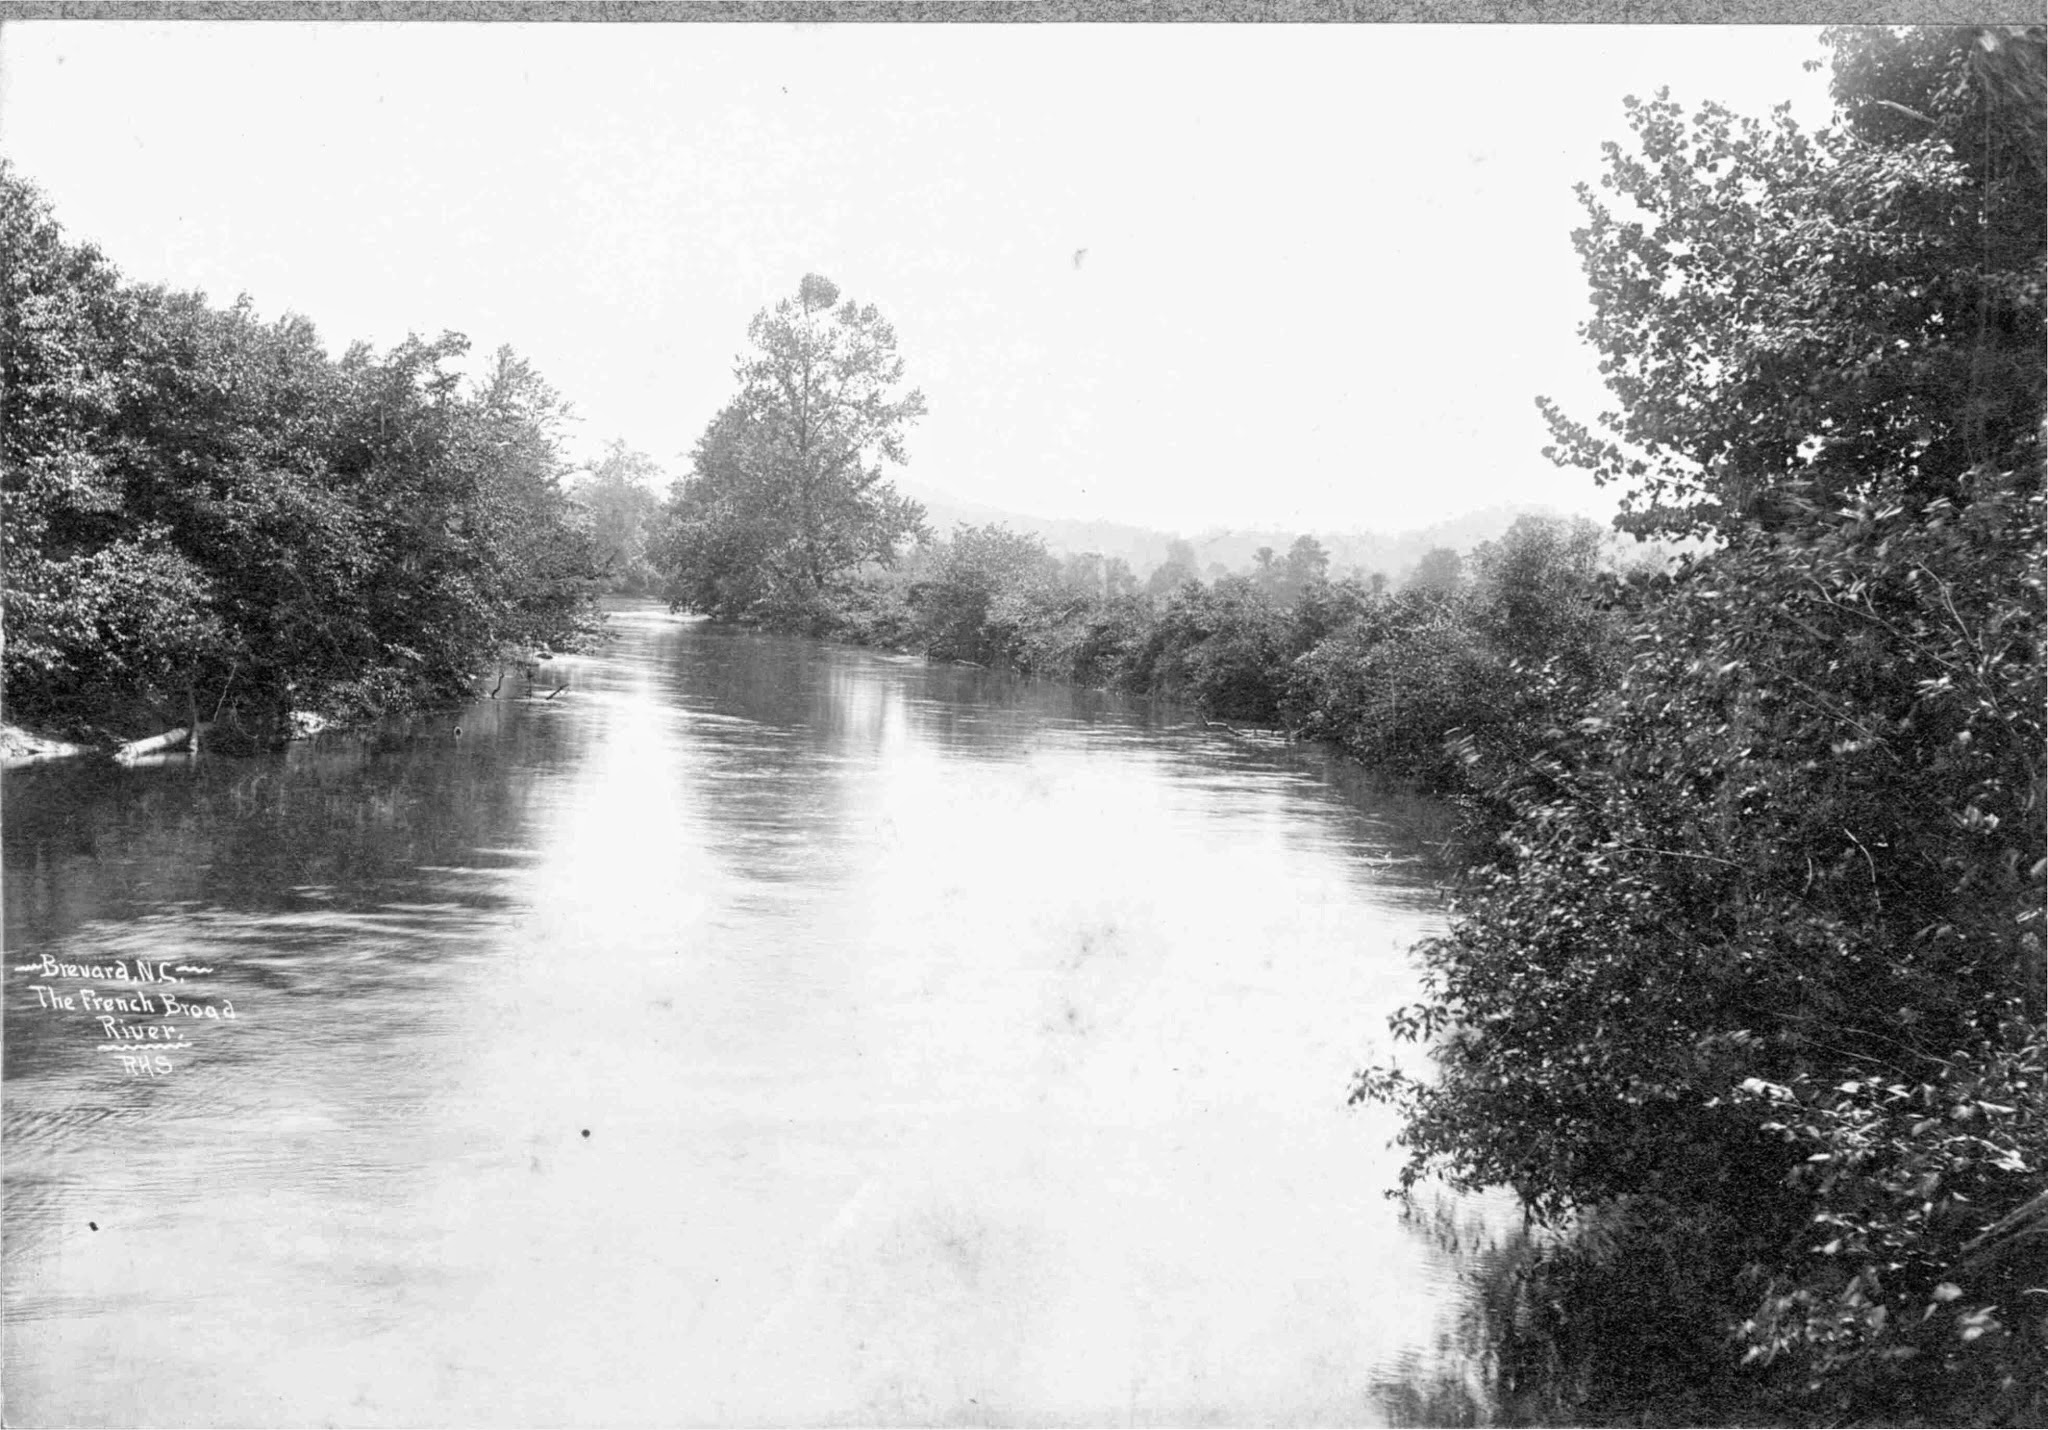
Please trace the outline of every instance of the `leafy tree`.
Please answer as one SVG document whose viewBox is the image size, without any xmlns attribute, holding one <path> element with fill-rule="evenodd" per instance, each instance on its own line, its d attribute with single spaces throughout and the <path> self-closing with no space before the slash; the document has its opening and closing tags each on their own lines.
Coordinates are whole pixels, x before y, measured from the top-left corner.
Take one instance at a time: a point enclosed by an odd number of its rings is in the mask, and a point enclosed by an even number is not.
<svg viewBox="0 0 2048 1430">
<path fill-rule="evenodd" d="M 566 638 L 585 615 L 589 559 L 559 488 L 561 402 L 527 365 L 506 351 L 475 393 L 441 366 L 466 349 L 460 337 L 409 341 L 380 359 L 361 345 L 334 362 L 303 318 L 261 322 L 246 298 L 219 310 L 199 295 L 125 284 L 96 250 L 68 243 L 33 187 L 0 165 L 0 227 L 6 234 L 0 338 L 10 410 L 0 434 L 0 501 L 5 503 L 5 691 L 9 716 L 76 728 L 180 723 L 221 712 L 252 741 L 275 736 L 293 705 L 383 707 L 391 701 L 460 694 L 472 670 L 502 642 Z"/>
<path fill-rule="evenodd" d="M 110 435 L 109 464 L 123 484 L 123 519 L 157 525 L 205 577 L 220 636 L 185 673 L 188 693 L 206 692 L 207 713 L 230 698 L 257 711 L 257 724 L 275 729 L 282 720 L 293 684 L 341 676 L 376 649 L 359 586 L 372 563 L 365 516 L 330 483 L 327 461 L 336 386 L 332 368 L 310 324 L 298 318 L 263 324 L 245 297 L 228 310 L 213 309 L 198 295 L 143 288 L 130 291 L 123 397 Z"/>
<path fill-rule="evenodd" d="M 1312 535 L 1299 536 L 1285 555 L 1276 554 L 1271 547 L 1260 547 L 1254 554 L 1254 568 L 1250 577 L 1257 588 L 1280 605 L 1291 605 L 1312 582 L 1328 580 L 1329 560 L 1327 552 Z"/>
<path fill-rule="evenodd" d="M 563 428 L 573 415 L 569 405 L 523 357 L 502 346 L 466 414 L 464 457 L 478 466 L 476 497 L 463 525 L 472 542 L 472 556 L 494 595 L 491 624 L 494 639 L 531 646 L 573 629 L 585 606 L 595 574 L 595 556 L 582 512 L 562 484 L 571 467 L 563 452 Z"/>
<path fill-rule="evenodd" d="M 1193 546 L 1184 540 L 1176 538 L 1168 542 L 1166 558 L 1147 578 L 1145 589 L 1149 595 L 1160 597 L 1169 595 L 1188 582 L 1201 580 L 1199 562 Z"/>
<path fill-rule="evenodd" d="M 1269 594 L 1276 592 L 1282 580 L 1283 569 L 1278 556 L 1272 547 L 1262 545 L 1254 551 L 1251 580 L 1258 589 Z"/>
<path fill-rule="evenodd" d="M 977 527 L 962 524 L 929 562 L 929 576 L 911 586 L 909 596 L 924 636 L 927 653 L 939 658 L 988 662 L 1013 658 L 1017 611 L 1012 610 L 1009 622 L 991 620 L 998 602 L 1005 596 L 1055 583 L 1060 565 L 1047 551 L 1042 539 L 993 524 Z"/>
<path fill-rule="evenodd" d="M 1099 596 L 1104 592 L 1105 578 L 1105 565 L 1103 555 L 1098 552 L 1069 553 L 1060 564 L 1060 582 L 1071 590 L 1091 596 Z"/>
<path fill-rule="evenodd" d="M 1292 601 L 1313 584 L 1328 579 L 1330 563 L 1327 550 L 1314 536 L 1305 534 L 1298 537 L 1288 551 L 1283 564 L 1284 579 L 1282 585 L 1287 600 Z"/>
<path fill-rule="evenodd" d="M 1447 599 L 1457 591 L 1463 578 L 1463 559 L 1458 552 L 1446 547 L 1438 547 L 1425 552 L 1408 576 L 1404 589 Z"/>
<path fill-rule="evenodd" d="M 676 601 L 722 616 L 813 608 L 829 585 L 866 563 L 891 566 L 903 541 L 924 534 L 922 507 L 898 494 L 885 475 L 887 465 L 905 462 L 905 430 L 926 410 L 921 392 L 899 390 L 904 371 L 894 331 L 873 306 L 841 301 L 831 281 L 809 274 L 794 297 L 756 315 L 748 329 L 752 350 L 737 365 L 740 393 L 712 422 L 692 453 L 692 468 L 672 502 L 671 533 L 662 550 Z"/>
<path fill-rule="evenodd" d="M 1619 406 L 1587 426 L 1545 399 L 1558 461 L 1625 488 L 1626 525 L 1639 533 L 1688 537 L 1789 520 L 1791 496 L 1852 500 L 1878 471 L 1894 475 L 1909 506 L 1966 498 L 1967 474 L 1986 462 L 2011 468 L 2036 459 L 2044 377 L 2039 232 L 2044 205 L 2038 30 L 1833 30 L 1838 127 L 1808 135 L 1781 108 L 1766 122 L 1705 103 L 1690 120 L 1667 94 L 1627 103 L 1635 150 L 1609 143 L 1603 198 L 1580 186 L 1589 224 L 1573 235 L 1591 286 L 1594 315 L 1584 326 Z"/>
<path fill-rule="evenodd" d="M 1602 610 L 1605 532 L 1586 518 L 1560 519 L 1524 515 L 1500 538 L 1473 551 L 1474 617 L 1492 645 L 1512 660 L 1535 666 L 1554 658 L 1591 659 L 1605 647 Z"/>
<path fill-rule="evenodd" d="M 1463 913 L 1450 935 L 1424 947 L 1430 996 L 1395 1024 L 1405 1036 L 1437 1038 L 1434 1082 L 1368 1073 L 1358 1091 L 1404 1102 L 1413 1173 L 1434 1165 L 1462 1184 L 1510 1184 L 1538 1214 L 1589 1233 L 1630 1207 L 1638 1254 L 1681 1255 L 1671 1227 L 1711 1228 L 1711 1246 L 1687 1242 L 1696 1314 L 1716 1318 L 1768 1386 L 1805 1397 L 1762 1412 L 1786 1418 L 2032 1422 L 2048 1410 L 2042 1245 L 2048 1231 L 2044 962 L 2042 483 L 2040 109 L 2041 31 L 1835 32 L 1835 95 L 1846 124 L 1816 137 L 1703 108 L 1689 124 L 1668 100 L 1630 107 L 1639 152 L 1610 147 L 1608 185 L 1650 215 L 1648 223 L 1594 213 L 1580 241 L 1597 313 L 1588 327 L 1620 407 L 1597 435 L 1557 418 L 1560 455 L 1627 484 L 1637 530 L 1717 534 L 1721 544 L 1679 573 L 1618 594 L 1632 620 L 1626 669 L 1610 677 L 1545 666 L 1553 722 L 1522 740 L 1462 742 L 1470 780 L 1508 820 L 1478 852 Z M 1511 643 L 1548 627 L 1512 615 L 1551 560 L 1525 541 L 1523 556 L 1481 563 Z"/>
<path fill-rule="evenodd" d="M 587 514 L 595 566 L 600 580 L 617 590 L 636 592 L 647 590 L 656 579 L 649 557 L 660 500 L 655 489 L 661 470 L 650 456 L 630 448 L 623 440 L 611 441 L 602 460 L 572 492 L 572 498 Z"/>
<path fill-rule="evenodd" d="M 162 691 L 201 656 L 216 634 L 205 576 L 171 545 L 163 529 L 123 522 L 123 488 L 112 463 L 110 430 L 120 406 L 129 300 L 113 267 L 91 246 L 68 243 L 41 195 L 4 161 L 0 161 L 0 389 L 6 393 L 7 419 L 0 423 L 0 559 L 4 559 L 4 685 L 11 715 L 64 720 L 98 717 L 101 693 L 116 685 Z"/>
</svg>

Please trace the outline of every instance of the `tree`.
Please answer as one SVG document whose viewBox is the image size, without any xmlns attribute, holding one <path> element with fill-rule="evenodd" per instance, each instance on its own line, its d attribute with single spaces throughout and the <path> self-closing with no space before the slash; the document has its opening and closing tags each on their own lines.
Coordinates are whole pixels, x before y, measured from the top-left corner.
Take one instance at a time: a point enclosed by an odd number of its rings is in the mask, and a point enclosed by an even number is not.
<svg viewBox="0 0 2048 1430">
<path fill-rule="evenodd" d="M 1288 600 L 1293 600 L 1311 585 L 1328 579 L 1330 561 L 1326 548 L 1312 535 L 1305 534 L 1297 537 L 1286 556 L 1283 565 L 1283 589 Z"/>
<path fill-rule="evenodd" d="M 1197 555 L 1192 545 L 1183 539 L 1176 538 L 1169 541 L 1165 560 L 1149 575 L 1145 587 L 1147 594 L 1157 597 L 1166 597 L 1188 582 L 1201 580 Z"/>
<path fill-rule="evenodd" d="M 566 409 L 528 365 L 506 350 L 475 392 L 442 366 L 467 349 L 460 336 L 408 341 L 380 359 L 360 344 L 335 362 L 303 317 L 262 322 L 246 297 L 221 310 L 200 295 L 126 284 L 94 249 L 68 244 L 34 188 L 0 164 L 1 343 L 10 419 L 0 427 L 0 540 L 5 542 L 5 692 L 10 716 L 70 727 L 149 726 L 247 709 L 257 738 L 276 735 L 293 705 L 382 709 L 391 701 L 455 695 L 500 642 L 565 638 L 585 613 L 587 585 L 581 534 L 561 498 L 558 428 Z"/>
<path fill-rule="evenodd" d="M 0 160 L 0 389 L 6 393 L 7 419 L 0 423 L 0 565 L 4 565 L 4 685 L 10 717 L 68 722 L 104 718 L 110 698 L 167 695 L 219 638 L 206 575 L 176 549 L 164 527 L 123 518 L 124 486 L 115 462 L 114 430 L 123 400 L 122 370 L 132 323 L 132 300 L 114 269 L 94 247 L 68 243 L 40 193 Z"/>
<path fill-rule="evenodd" d="M 1451 597 L 1458 590 L 1463 578 L 1463 558 L 1458 552 L 1445 546 L 1426 551 L 1409 574 L 1404 588 L 1419 593 L 1425 593 L 1440 599 Z"/>
<path fill-rule="evenodd" d="M 692 453 L 691 471 L 675 495 L 663 556 L 677 602 L 722 615 L 787 612 L 812 608 L 830 585 L 865 563 L 891 566 L 903 541 L 924 535 L 922 507 L 900 495 L 884 475 L 888 466 L 905 462 L 905 431 L 926 409 L 921 392 L 899 390 L 904 372 L 893 329 L 873 306 L 840 300 L 835 284 L 809 274 L 794 297 L 756 315 L 748 329 L 752 350 L 736 366 L 740 392 L 713 420 Z"/>
<path fill-rule="evenodd" d="M 654 486 L 660 479 L 660 469 L 649 455 L 629 448 L 623 440 L 611 441 L 603 458 L 572 493 L 572 499 L 586 511 L 598 578 L 615 589 L 636 593 L 650 588 L 655 578 L 649 559 L 654 519 L 661 503 Z"/>
<path fill-rule="evenodd" d="M 977 527 L 961 524 L 936 553 L 927 578 L 913 583 L 908 595 L 923 635 L 927 653 L 939 658 L 983 662 L 1010 658 L 1013 632 L 990 618 L 1001 598 L 1056 583 L 1061 565 L 1048 553 L 1041 538 L 994 524 Z"/>
<path fill-rule="evenodd" d="M 581 509 L 574 505 L 562 483 L 571 468 L 563 449 L 563 428 L 573 417 L 571 406 L 531 365 L 508 346 L 500 346 L 470 408 L 464 430 L 465 456 L 478 467 L 477 496 L 464 524 L 472 542 L 472 557 L 495 599 L 491 619 L 494 639 L 531 647 L 573 628 L 587 601 L 595 574 L 595 558 Z"/>
<path fill-rule="evenodd" d="M 1473 551 L 1475 617 L 1491 643 L 1511 659 L 1535 665 L 1554 658 L 1591 659 L 1602 643 L 1594 628 L 1601 624 L 1601 577 L 1605 532 L 1586 518 L 1561 519 L 1524 515 L 1501 537 Z"/>
<path fill-rule="evenodd" d="M 1060 564 L 1060 581 L 1071 590 L 1090 597 L 1098 597 L 1104 593 L 1105 563 L 1101 552 L 1069 553 Z"/>
<path fill-rule="evenodd" d="M 1262 545 L 1255 550 L 1250 578 L 1254 586 L 1262 592 L 1270 596 L 1277 594 L 1282 581 L 1284 569 L 1272 547 Z"/>
<path fill-rule="evenodd" d="M 1619 406 L 1589 427 L 1542 399 L 1554 436 L 1553 459 L 1625 488 L 1625 526 L 1641 534 L 1689 537 L 1784 521 L 1792 496 L 1851 500 L 1877 471 L 1895 473 L 1914 510 L 1934 499 L 1966 500 L 1967 474 L 1984 463 L 2016 468 L 2039 450 L 2043 297 L 2039 257 L 2043 194 L 2040 31 L 1925 30 L 1902 33 L 1877 28 L 1828 32 L 1836 53 L 1834 91 L 1841 124 L 1807 135 L 1780 109 L 1767 121 L 1742 117 L 1705 103 L 1690 120 L 1664 90 L 1649 102 L 1626 101 L 1636 151 L 1607 144 L 1606 200 L 1580 186 L 1589 224 L 1573 235 L 1591 287 L 1594 315 L 1582 327 Z"/>
<path fill-rule="evenodd" d="M 1637 530 L 1713 533 L 1719 547 L 1633 593 L 1628 666 L 1615 677 L 1546 670 L 1553 719 L 1509 743 L 1465 743 L 1470 781 L 1504 820 L 1482 831 L 1461 918 L 1424 952 L 1430 997 L 1396 1021 L 1400 1034 L 1438 1039 L 1432 1083 L 1369 1073 L 1359 1091 L 1404 1101 L 1413 1172 L 1434 1165 L 1465 1185 L 1508 1184 L 1542 1217 L 1584 1229 L 1621 1209 L 1635 1227 L 1712 1229 L 1683 1317 L 1715 1316 L 1768 1384 L 1798 1395 L 1767 1414 L 2027 1424 L 2048 1412 L 2048 1339 L 2041 1336 L 2048 978 L 2043 959 L 2044 826 L 2041 275 L 2048 245 L 2039 193 L 2041 31 L 1834 32 L 1839 129 L 1811 137 L 1704 107 L 1689 125 L 1667 100 L 1630 107 L 1640 152 L 1609 148 L 1609 182 L 1655 221 L 1595 217 L 1580 239 L 1597 315 L 1587 326 L 1620 405 L 1601 438 L 1559 419 L 1559 454 L 1629 487 Z M 1526 561 L 1489 561 L 1510 616 Z M 1681 1244 L 1660 1232 L 1630 1250 L 1668 1260 Z"/>
</svg>

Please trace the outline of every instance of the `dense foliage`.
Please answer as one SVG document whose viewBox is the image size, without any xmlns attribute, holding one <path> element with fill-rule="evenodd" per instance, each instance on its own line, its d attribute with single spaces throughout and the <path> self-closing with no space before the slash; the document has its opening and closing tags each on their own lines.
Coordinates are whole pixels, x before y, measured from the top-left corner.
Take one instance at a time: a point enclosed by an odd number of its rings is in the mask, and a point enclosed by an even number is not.
<svg viewBox="0 0 2048 1430">
<path fill-rule="evenodd" d="M 126 283 L 93 247 L 68 242 L 33 186 L 0 165 L 0 366 L 9 410 L 0 441 L 0 525 L 4 538 L 7 718 L 81 732 L 128 732 L 222 716 L 221 743 L 276 739 L 289 709 L 367 710 L 460 692 L 476 665 L 503 644 L 565 639 L 585 614 L 589 552 L 560 487 L 562 401 L 521 358 L 501 350 L 480 382 L 466 384 L 446 369 L 467 350 L 460 336 L 408 341 L 380 357 L 361 345 L 332 360 L 304 319 L 260 320 L 246 299 L 219 310 L 199 296 Z"/>
<path fill-rule="evenodd" d="M 1620 207 L 1581 187 L 1589 224 L 1576 235 L 1595 314 L 1584 327 L 1619 406 L 1589 428 L 1545 402 L 1559 441 L 1553 455 L 1623 489 L 1628 524 L 1646 533 L 1732 535 L 1747 525 L 1792 521 L 1794 489 L 1833 506 L 1885 473 L 1911 511 L 1939 498 L 1961 499 L 1970 474 L 1984 464 L 2037 462 L 2044 369 L 2041 357 L 2042 84 L 2035 40 L 2020 32 L 1866 29 L 1831 31 L 1840 127 L 1807 135 L 1781 109 L 1768 120 L 1740 117 L 1710 102 L 1689 119 L 1668 95 L 1628 104 L 1635 149 L 1609 143 L 1602 187 Z"/>
<path fill-rule="evenodd" d="M 1688 122 L 1667 98 L 1630 108 L 1637 149 L 1610 148 L 1607 186 L 1631 207 L 1616 215 L 1590 193 L 1579 245 L 1594 294 L 1593 342 L 1619 404 L 1598 435 L 1553 410 L 1559 457 L 1626 484 L 1639 529 L 1715 535 L 1719 548 L 1631 595 L 1625 666 L 1611 679 L 1550 667 L 1552 721 L 1502 742 L 1462 741 L 1482 839 L 1454 931 L 1426 948 L 1428 999 L 1397 1019 L 1397 1032 L 1434 1041 L 1434 1080 L 1375 1069 L 1359 1090 L 1406 1106 L 1411 1176 L 1434 1168 L 1461 1185 L 1507 1184 L 1569 1236 L 1536 1276 L 1538 1315 L 1613 1303 L 1614 1265 L 1660 1266 L 1670 1293 L 1617 1342 L 1645 1354 L 1675 1318 L 1725 1338 L 1694 1375 L 1691 1417 L 1744 1413 L 1830 1420 L 2039 1423 L 2048 1409 L 2048 1128 L 2044 1123 L 2042 465 L 2042 33 L 1965 31 L 1834 33 L 1840 128 L 1812 135 L 1705 107 Z M 1550 1407 L 1567 1418 L 1632 1413 L 1589 1394 Z"/>
<path fill-rule="evenodd" d="M 756 607 L 749 616 L 768 625 L 1061 680 L 1173 697 L 1222 722 L 1276 728 L 1328 742 L 1394 773 L 1437 788 L 1462 787 L 1465 771 L 1449 737 L 1512 729 L 1535 709 L 1559 670 L 1585 673 L 1612 668 L 1619 656 L 1609 607 L 1626 587 L 1604 534 L 1590 522 L 1530 516 L 1446 569 L 1439 559 L 1434 580 L 1413 579 L 1390 593 L 1383 580 L 1329 580 L 1326 555 L 1312 537 L 1300 538 L 1285 557 L 1256 559 L 1251 571 L 1205 582 L 1192 575 L 1191 553 L 1170 553 L 1160 570 L 1182 578 L 1170 586 L 1154 577 L 1142 584 L 1124 561 L 1092 554 L 1057 557 L 1039 539 L 997 526 L 966 527 L 906 551 L 891 569 L 869 568 L 792 611 Z"/>
</svg>

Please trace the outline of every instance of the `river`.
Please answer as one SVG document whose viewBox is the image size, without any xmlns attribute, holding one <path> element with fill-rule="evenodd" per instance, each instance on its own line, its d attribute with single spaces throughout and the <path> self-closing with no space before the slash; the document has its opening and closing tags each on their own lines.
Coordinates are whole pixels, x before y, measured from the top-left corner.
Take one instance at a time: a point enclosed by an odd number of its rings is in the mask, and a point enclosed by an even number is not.
<svg viewBox="0 0 2048 1430">
<path fill-rule="evenodd" d="M 1385 1112 L 1345 1106 L 1352 1070 L 1388 1052 L 1385 1012 L 1415 996 L 1410 946 L 1443 923 L 1421 847 L 1431 812 L 1378 795 L 1327 761 L 1097 693 L 716 627 L 626 603 L 609 647 L 509 678 L 498 699 L 253 760 L 174 756 L 129 769 L 67 761 L 5 775 L 4 1366 L 8 1425 L 1388 1423 L 1440 1364 L 1461 1284 L 1459 1258 L 1382 1196 L 1399 1164 Z"/>
</svg>

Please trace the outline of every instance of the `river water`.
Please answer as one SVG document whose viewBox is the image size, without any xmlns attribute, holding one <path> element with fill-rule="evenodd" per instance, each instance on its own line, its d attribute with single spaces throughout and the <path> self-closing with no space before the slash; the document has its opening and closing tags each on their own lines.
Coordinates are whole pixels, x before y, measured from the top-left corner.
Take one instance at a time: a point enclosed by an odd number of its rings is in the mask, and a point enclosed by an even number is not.
<svg viewBox="0 0 2048 1430">
<path fill-rule="evenodd" d="M 319 738 L 270 759 L 43 765 L 5 776 L 4 1368 L 9 1425 L 1387 1423 L 1445 1366 L 1442 1333 L 1459 1297 L 1459 1260 L 1381 1195 L 1399 1165 L 1385 1113 L 1344 1104 L 1352 1070 L 1388 1053 L 1384 1013 L 1415 995 L 1408 948 L 1444 917 L 1421 860 L 1426 812 L 1372 795 L 1310 753 L 1260 744 L 1092 692 L 733 631 L 627 605 L 607 649 L 509 678 L 498 699 L 360 736 Z"/>
</svg>

